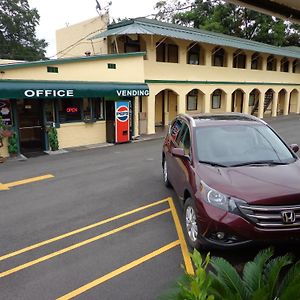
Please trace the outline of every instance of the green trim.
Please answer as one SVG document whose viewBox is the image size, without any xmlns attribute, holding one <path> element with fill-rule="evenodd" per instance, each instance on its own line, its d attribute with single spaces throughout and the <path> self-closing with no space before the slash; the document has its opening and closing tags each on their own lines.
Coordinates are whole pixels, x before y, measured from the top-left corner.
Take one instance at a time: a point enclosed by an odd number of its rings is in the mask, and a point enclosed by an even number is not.
<svg viewBox="0 0 300 300">
<path fill-rule="evenodd" d="M 83 57 L 71 58 L 67 58 L 48 60 L 29 62 L 25 62 L 9 64 L 0 64 L 0 71 L 13 69 L 26 68 L 39 66 L 48 65 L 57 65 L 70 63 L 88 61 L 94 61 L 108 59 L 124 58 L 133 57 L 143 56 L 147 53 L 145 52 L 131 52 L 133 53 L 112 54 L 102 55 L 98 55 Z"/>
<path fill-rule="evenodd" d="M 220 81 L 191 81 L 173 80 L 145 80 L 145 83 L 149 84 L 150 83 L 157 83 L 157 84 L 161 83 L 168 84 L 166 83 L 177 84 L 204 84 L 202 85 L 216 84 L 223 85 L 221 84 L 228 85 L 274 85 L 278 85 L 285 86 L 283 85 L 290 86 L 300 86 L 300 83 L 284 83 L 264 82 L 240 82 Z"/>
<path fill-rule="evenodd" d="M 148 85 L 144 83 L 118 82 L 94 82 L 60 81 L 51 81 L 7 80 L 0 80 L 0 98 L 21 99 L 31 98 L 32 99 L 54 99 L 71 98 L 94 97 L 99 97 L 103 96 L 112 97 L 117 99 L 129 97 L 142 96 L 149 96 L 149 90 Z"/>
</svg>

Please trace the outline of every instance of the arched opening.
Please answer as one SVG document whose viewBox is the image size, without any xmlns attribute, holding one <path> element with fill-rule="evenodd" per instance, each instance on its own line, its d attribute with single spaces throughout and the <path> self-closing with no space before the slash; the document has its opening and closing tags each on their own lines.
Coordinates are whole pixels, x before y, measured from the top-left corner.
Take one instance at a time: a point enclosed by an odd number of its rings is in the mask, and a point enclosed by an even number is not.
<svg viewBox="0 0 300 300">
<path fill-rule="evenodd" d="M 294 89 L 290 94 L 290 98 L 289 111 L 292 113 L 299 113 L 300 104 L 299 101 L 300 101 L 299 94 L 298 90 Z"/>
<path fill-rule="evenodd" d="M 249 97 L 249 110 L 251 113 L 251 115 L 258 115 L 258 110 L 260 95 L 260 91 L 258 89 L 254 89 L 250 92 Z"/>
<path fill-rule="evenodd" d="M 270 116 L 272 112 L 272 103 L 274 99 L 274 90 L 270 89 L 265 93 L 264 102 L 263 110 L 264 116 Z"/>
<path fill-rule="evenodd" d="M 166 126 L 176 117 L 177 113 L 177 100 L 178 96 L 174 91 L 167 89 L 165 89 L 157 94 L 155 97 L 155 125 L 156 131 L 165 126 Z"/>
<path fill-rule="evenodd" d="M 245 92 L 239 88 L 232 93 L 232 103 L 231 101 L 232 106 L 231 111 L 234 112 L 243 112 L 243 105 Z"/>
<path fill-rule="evenodd" d="M 261 55 L 259 55 L 261 54 L 257 52 L 255 53 L 251 56 L 251 69 L 258 70 L 262 70 L 263 66 L 263 59 Z"/>
<path fill-rule="evenodd" d="M 187 64 L 199 65 L 203 65 L 205 64 L 205 60 L 204 49 L 197 43 L 193 43 L 189 45 L 187 49 Z"/>
<path fill-rule="evenodd" d="M 273 55 L 269 55 L 271 56 L 268 56 L 267 61 L 267 70 L 270 71 L 276 71 L 277 65 L 277 60 Z"/>
<path fill-rule="evenodd" d="M 186 96 L 186 109 L 187 113 L 199 113 L 204 112 L 204 106 L 203 99 L 204 95 L 201 91 L 197 89 L 192 89 Z"/>
<path fill-rule="evenodd" d="M 283 115 L 284 111 L 285 103 L 286 100 L 287 102 L 287 91 L 284 89 L 282 89 L 278 94 L 277 112 L 277 115 Z"/>
<path fill-rule="evenodd" d="M 226 94 L 223 90 L 219 89 L 216 89 L 211 95 L 211 111 L 214 112 L 225 112 L 226 110 Z"/>
<path fill-rule="evenodd" d="M 282 59 L 281 60 L 280 71 L 283 72 L 289 72 L 289 60 L 285 57 Z"/>
<path fill-rule="evenodd" d="M 293 61 L 293 73 L 300 73 L 300 60 L 296 59 Z"/>
<path fill-rule="evenodd" d="M 217 47 L 213 49 L 212 54 L 212 66 L 225 67 L 227 67 L 227 55 L 224 49 L 220 47 Z"/>
<path fill-rule="evenodd" d="M 246 67 L 246 55 L 243 51 L 239 50 L 238 50 L 234 52 L 233 57 L 233 68 L 240 68 L 245 69 Z"/>
<path fill-rule="evenodd" d="M 168 39 L 162 39 L 161 41 L 156 44 L 156 60 L 157 62 L 161 62 L 178 63 L 178 47 L 172 40 Z"/>
</svg>

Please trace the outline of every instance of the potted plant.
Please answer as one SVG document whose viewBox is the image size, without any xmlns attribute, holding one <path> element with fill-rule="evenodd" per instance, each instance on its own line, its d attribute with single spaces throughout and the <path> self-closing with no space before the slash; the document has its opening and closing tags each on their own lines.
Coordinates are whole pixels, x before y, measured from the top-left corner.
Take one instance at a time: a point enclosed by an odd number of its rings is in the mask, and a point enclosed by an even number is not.
<svg viewBox="0 0 300 300">
<path fill-rule="evenodd" d="M 59 144 L 58 140 L 57 129 L 55 127 L 51 126 L 50 125 L 47 129 L 48 134 L 49 144 L 51 151 L 57 151 L 59 148 Z"/>
<path fill-rule="evenodd" d="M 12 134 L 8 139 L 8 152 L 9 152 L 11 156 L 16 156 L 18 152 L 18 149 L 17 136 L 15 132 L 12 132 Z"/>
</svg>

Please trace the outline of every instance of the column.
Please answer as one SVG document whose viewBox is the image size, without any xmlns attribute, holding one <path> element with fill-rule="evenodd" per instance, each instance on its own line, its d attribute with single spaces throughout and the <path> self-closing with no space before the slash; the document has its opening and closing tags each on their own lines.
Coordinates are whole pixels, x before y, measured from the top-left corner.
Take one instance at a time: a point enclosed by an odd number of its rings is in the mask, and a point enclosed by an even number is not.
<svg viewBox="0 0 300 300">
<path fill-rule="evenodd" d="M 230 50 L 227 49 L 225 50 L 227 54 L 227 67 L 232 68 L 233 68 L 233 57 L 234 51 L 230 49 Z"/>
<path fill-rule="evenodd" d="M 277 61 L 276 70 L 278 72 L 280 72 L 281 68 L 281 60 L 282 58 L 281 57 L 277 57 Z"/>
<path fill-rule="evenodd" d="M 186 101 L 185 100 L 185 95 L 181 94 L 177 95 L 177 114 L 181 114 L 186 112 L 185 105 Z"/>
<path fill-rule="evenodd" d="M 252 53 L 246 52 L 246 69 L 249 70 L 251 69 L 252 57 Z"/>
<path fill-rule="evenodd" d="M 134 130 L 133 134 L 135 137 L 139 135 L 139 97 L 135 97 L 134 100 Z"/>
<path fill-rule="evenodd" d="M 288 59 L 289 65 L 288 73 L 289 71 L 289 73 L 293 73 L 293 60 L 289 59 Z"/>
<path fill-rule="evenodd" d="M 283 115 L 288 115 L 289 113 L 289 99 L 290 93 L 288 92 L 286 92 L 284 96 L 284 108 Z"/>
<path fill-rule="evenodd" d="M 259 95 L 259 99 L 258 114 L 258 118 L 263 118 L 264 114 L 264 104 L 265 92 L 261 92 Z"/>
<path fill-rule="evenodd" d="M 246 94 L 245 92 L 243 95 L 243 103 L 242 112 L 246 114 L 249 114 L 249 103 L 250 93 Z"/>
<path fill-rule="evenodd" d="M 210 113 L 211 105 L 211 94 L 209 93 L 205 93 L 202 98 L 203 100 L 203 112 L 206 113 Z"/>
<path fill-rule="evenodd" d="M 205 61 L 205 66 L 210 67 L 212 66 L 212 52 L 214 48 L 213 46 L 207 46 L 204 48 L 203 46 L 203 49 L 205 53 L 204 59 Z"/>
<path fill-rule="evenodd" d="M 169 124 L 169 106 L 168 91 L 166 90 L 164 90 L 164 126 L 168 126 Z"/>
<path fill-rule="evenodd" d="M 232 110 L 232 98 L 230 92 L 227 96 L 227 94 L 224 93 L 226 92 L 222 92 L 222 101 L 224 98 L 225 104 L 225 112 L 231 112 Z"/>
<path fill-rule="evenodd" d="M 279 93 L 275 92 L 274 92 L 273 96 L 272 105 L 272 110 L 271 108 L 272 113 L 272 117 L 276 117 L 277 115 L 277 109 L 279 98 Z"/>
<path fill-rule="evenodd" d="M 262 56 L 262 70 L 265 71 L 267 70 L 267 57 L 269 56 L 263 55 Z"/>
<path fill-rule="evenodd" d="M 155 133 L 155 95 L 150 92 L 150 96 L 148 96 L 147 103 L 147 134 L 151 134 Z"/>
<path fill-rule="evenodd" d="M 298 91 L 297 96 L 297 104 L 296 113 L 299 114 L 300 112 L 300 95 Z"/>
</svg>

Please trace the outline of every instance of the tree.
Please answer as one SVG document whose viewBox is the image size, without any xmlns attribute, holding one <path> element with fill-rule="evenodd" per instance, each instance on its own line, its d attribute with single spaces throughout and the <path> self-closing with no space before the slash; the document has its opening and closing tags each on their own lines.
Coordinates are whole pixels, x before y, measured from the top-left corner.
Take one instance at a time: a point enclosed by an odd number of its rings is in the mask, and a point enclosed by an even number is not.
<svg viewBox="0 0 300 300">
<path fill-rule="evenodd" d="M 184 2 L 170 0 L 157 2 L 156 7 L 158 11 L 156 18 L 160 20 L 197 28 L 221 33 L 266 43 L 278 46 L 300 46 L 300 26 L 254 11 L 219 0 L 188 0 Z"/>
<path fill-rule="evenodd" d="M 46 41 L 43 39 L 37 39 L 35 29 L 39 23 L 40 17 L 36 9 L 30 9 L 28 2 L 28 0 L 0 0 L 0 58 L 8 59 L 25 60 L 31 61 L 34 60 L 44 59 L 47 45 Z"/>
</svg>

